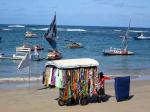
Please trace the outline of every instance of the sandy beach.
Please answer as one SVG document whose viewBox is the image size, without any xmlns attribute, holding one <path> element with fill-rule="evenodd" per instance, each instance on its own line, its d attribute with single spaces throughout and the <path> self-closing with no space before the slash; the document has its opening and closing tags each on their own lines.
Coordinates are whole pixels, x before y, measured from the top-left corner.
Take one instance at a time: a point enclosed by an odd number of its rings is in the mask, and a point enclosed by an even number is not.
<svg viewBox="0 0 150 112">
<path fill-rule="evenodd" d="M 77 112 L 75 111 L 82 112 L 96 112 L 100 111 L 105 112 L 149 112 L 150 108 L 149 103 L 150 105 L 150 82 L 149 80 L 139 81 L 133 81 L 132 79 L 131 83 L 130 87 L 131 87 L 130 91 L 130 95 L 134 95 L 133 96 L 130 100 L 119 102 L 116 101 L 115 97 L 114 84 L 113 82 L 105 84 L 106 93 L 111 96 L 107 102 L 97 103 L 89 103 L 88 105 L 84 106 L 79 105 L 71 106 L 59 106 L 57 103 L 58 93 L 58 89 L 38 89 L 41 87 L 24 88 L 7 90 L 9 89 L 1 89 L 0 92 L 0 112 L 59 112 Z"/>
</svg>

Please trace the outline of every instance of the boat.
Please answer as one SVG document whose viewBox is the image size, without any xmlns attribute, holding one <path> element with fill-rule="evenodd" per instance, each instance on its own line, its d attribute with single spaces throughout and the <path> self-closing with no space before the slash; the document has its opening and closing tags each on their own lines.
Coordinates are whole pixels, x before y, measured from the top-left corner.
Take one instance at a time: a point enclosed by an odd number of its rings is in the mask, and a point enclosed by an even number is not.
<svg viewBox="0 0 150 112">
<path fill-rule="evenodd" d="M 23 46 L 17 47 L 16 48 L 16 52 L 29 52 L 34 50 L 34 49 L 24 44 Z"/>
<path fill-rule="evenodd" d="M 4 53 L 0 53 L 0 58 L 3 58 L 4 57 Z"/>
<path fill-rule="evenodd" d="M 54 16 L 54 17 L 47 31 L 44 35 L 44 37 L 48 42 L 52 48 L 54 50 L 50 50 L 47 55 L 47 60 L 54 60 L 61 59 L 62 58 L 62 54 L 57 50 L 57 42 L 56 44 L 57 33 L 56 18 L 56 12 Z"/>
<path fill-rule="evenodd" d="M 64 40 L 69 42 L 70 43 L 66 46 L 69 48 L 83 48 L 83 47 L 82 43 L 79 43 L 74 41 L 68 40 Z"/>
<path fill-rule="evenodd" d="M 62 58 L 61 53 L 57 51 L 53 50 L 55 51 L 50 51 L 47 56 L 47 60 L 57 60 Z"/>
<path fill-rule="evenodd" d="M 68 44 L 68 47 L 71 48 L 83 48 L 83 45 L 81 43 L 77 43 L 76 42 Z"/>
<path fill-rule="evenodd" d="M 34 45 L 34 49 L 33 50 L 31 49 L 32 52 L 35 48 L 39 51 L 40 50 L 44 50 L 44 48 L 39 45 Z"/>
<path fill-rule="evenodd" d="M 27 52 L 34 51 L 35 46 L 37 49 L 38 50 L 44 50 L 44 48 L 39 45 L 35 45 L 34 47 L 29 47 L 29 46 L 24 44 L 23 46 L 17 47 L 16 48 L 16 52 Z"/>
<path fill-rule="evenodd" d="M 133 38 L 136 40 L 150 40 L 150 37 L 147 37 L 142 34 L 144 33 L 138 33 L 138 36 Z"/>
<path fill-rule="evenodd" d="M 28 38 L 37 38 L 38 37 L 37 34 L 33 33 L 30 31 L 26 31 L 25 37 Z"/>
<path fill-rule="evenodd" d="M 26 53 L 20 52 L 16 52 L 16 54 L 13 54 L 12 59 L 15 60 L 22 60 L 25 56 Z"/>
<path fill-rule="evenodd" d="M 106 55 L 133 55 L 135 53 L 130 51 L 129 51 L 125 49 L 115 48 L 110 47 L 110 48 L 103 51 L 103 54 Z"/>
<path fill-rule="evenodd" d="M 128 49 L 128 40 L 129 36 L 130 24 L 131 20 L 130 20 L 128 29 L 127 30 L 125 36 L 120 36 L 123 38 L 122 41 L 122 46 L 124 47 L 120 48 L 114 48 L 110 47 L 109 49 L 103 50 L 103 55 L 133 55 L 134 53 L 135 52 L 128 51 L 127 47 Z"/>
</svg>

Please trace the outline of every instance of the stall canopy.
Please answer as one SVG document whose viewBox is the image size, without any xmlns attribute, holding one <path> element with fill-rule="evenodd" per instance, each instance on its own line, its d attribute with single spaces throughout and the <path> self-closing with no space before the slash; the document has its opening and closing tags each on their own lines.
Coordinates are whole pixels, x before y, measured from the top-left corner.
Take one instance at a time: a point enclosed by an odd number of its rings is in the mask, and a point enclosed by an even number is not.
<svg viewBox="0 0 150 112">
<path fill-rule="evenodd" d="M 46 66 L 54 66 L 58 68 L 63 68 L 61 69 L 66 68 L 73 68 L 84 67 L 99 66 L 99 62 L 93 59 L 89 58 L 81 58 L 79 59 L 68 59 L 60 60 L 48 61 L 46 64 Z"/>
</svg>

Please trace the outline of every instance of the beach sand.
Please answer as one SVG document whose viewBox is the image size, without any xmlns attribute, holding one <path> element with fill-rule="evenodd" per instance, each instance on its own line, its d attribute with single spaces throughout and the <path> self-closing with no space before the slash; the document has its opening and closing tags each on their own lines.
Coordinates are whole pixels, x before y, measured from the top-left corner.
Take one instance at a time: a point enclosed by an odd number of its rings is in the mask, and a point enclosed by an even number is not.
<svg viewBox="0 0 150 112">
<path fill-rule="evenodd" d="M 56 99 L 57 99 L 58 95 L 58 89 L 39 89 L 40 87 L 25 88 L 19 89 L 10 89 L 12 90 L 5 89 L 1 89 L 0 92 L 0 112 L 149 112 L 150 110 L 150 82 L 149 80 L 139 81 L 133 81 L 132 79 L 131 83 L 130 94 L 134 96 L 129 100 L 124 101 L 120 102 L 117 102 L 115 98 L 114 83 L 107 83 L 106 81 L 105 87 L 106 93 L 111 96 L 107 102 L 97 103 L 89 103 L 88 105 L 84 106 L 79 105 L 69 106 L 59 106 Z"/>
</svg>

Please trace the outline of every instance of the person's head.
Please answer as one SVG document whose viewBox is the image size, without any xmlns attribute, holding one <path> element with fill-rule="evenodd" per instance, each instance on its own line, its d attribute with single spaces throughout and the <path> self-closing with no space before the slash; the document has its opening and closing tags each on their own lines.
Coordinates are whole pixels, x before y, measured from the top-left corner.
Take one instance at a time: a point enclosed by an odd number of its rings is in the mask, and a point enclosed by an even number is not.
<svg viewBox="0 0 150 112">
<path fill-rule="evenodd" d="M 101 79 L 104 77 L 103 74 L 104 76 L 103 72 L 101 72 L 99 74 L 99 78 Z"/>
</svg>

